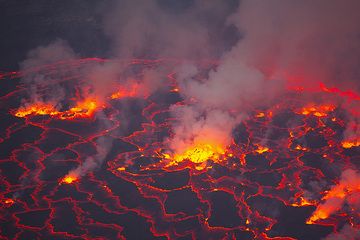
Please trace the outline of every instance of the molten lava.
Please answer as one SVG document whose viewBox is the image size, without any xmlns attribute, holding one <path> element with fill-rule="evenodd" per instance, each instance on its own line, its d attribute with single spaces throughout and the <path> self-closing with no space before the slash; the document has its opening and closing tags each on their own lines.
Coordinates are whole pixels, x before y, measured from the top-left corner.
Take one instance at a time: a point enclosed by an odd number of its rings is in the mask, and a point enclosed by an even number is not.
<svg viewBox="0 0 360 240">
<path fill-rule="evenodd" d="M 6 198 L 8 199 L 3 200 L 3 203 L 8 207 L 9 207 L 15 203 L 16 202 L 12 199 L 10 198 Z"/>
<path fill-rule="evenodd" d="M 335 106 L 331 105 L 317 105 L 319 106 L 312 105 L 311 107 L 311 105 L 303 108 L 302 107 L 301 113 L 304 115 L 313 115 L 319 117 L 325 117 L 327 116 L 329 112 L 331 112 L 335 110 Z"/>
<path fill-rule="evenodd" d="M 260 112 L 256 114 L 255 117 L 260 118 L 261 118 L 265 117 L 265 113 L 264 112 Z"/>
<path fill-rule="evenodd" d="M 187 149 L 181 153 L 176 153 L 172 158 L 173 160 L 170 165 L 176 164 L 181 162 L 185 160 L 188 160 L 196 164 L 200 164 L 206 162 L 206 161 L 211 159 L 215 162 L 219 162 L 224 154 L 225 154 L 225 152 L 224 148 L 216 145 L 209 144 L 203 143 L 205 144 L 198 144 Z M 171 157 L 168 155 L 166 155 L 166 159 L 167 158 Z"/>
<path fill-rule="evenodd" d="M 20 107 L 15 113 L 15 116 L 18 117 L 25 117 L 29 115 L 47 115 L 54 116 L 59 114 L 60 112 L 56 110 L 56 109 L 53 105 L 49 104 L 41 103 L 36 103 L 29 106 L 24 107 Z"/>
<path fill-rule="evenodd" d="M 310 206 L 314 205 L 317 203 L 308 200 L 303 197 L 300 197 L 300 201 L 295 203 L 292 203 L 291 206 L 297 207 Z"/>
<path fill-rule="evenodd" d="M 103 99 L 92 91 L 84 92 L 82 83 L 87 82 L 80 75 L 60 80 L 79 90 L 67 109 L 55 103 L 36 103 L 27 105 L 15 110 L 10 107 L 26 96 L 16 90 L 1 97 L 5 105 L 3 127 L 0 136 L 0 165 L 2 190 L 0 194 L 4 225 L 9 229 L 10 239 L 81 239 L 85 237 L 91 239 L 186 239 L 321 239 L 345 223 L 358 229 L 359 217 L 356 206 L 360 195 L 358 178 L 339 177 L 336 170 L 357 169 L 360 143 L 356 135 L 347 135 L 350 126 L 348 122 L 353 113 L 342 105 L 321 104 L 335 101 L 344 94 L 334 90 L 321 91 L 313 97 L 320 102 L 309 103 L 308 99 L 292 90 L 279 99 L 274 99 L 274 105 L 250 108 L 249 117 L 240 121 L 234 130 L 229 145 L 203 138 L 187 148 L 173 152 L 159 153 L 168 146 L 163 140 L 169 138 L 174 117 L 171 113 L 172 104 L 184 105 L 189 104 L 181 98 L 182 89 L 176 86 L 176 64 L 164 68 L 165 61 L 147 60 L 131 61 L 126 72 L 135 80 L 143 71 L 159 66 L 170 71 L 167 75 L 169 86 L 155 97 L 148 97 L 142 86 L 128 84 L 113 90 L 118 90 Z M 78 166 L 84 166 L 84 159 L 99 158 L 99 167 L 92 168 L 84 175 L 73 171 Z M 125 97 L 135 97 L 142 100 L 126 103 L 131 112 L 121 109 L 117 99 Z M 74 60 L 61 69 L 73 66 L 72 71 L 76 73 L 76 68 L 93 60 L 86 59 L 78 62 Z M 42 67 L 42 73 L 56 74 L 56 65 Z M 31 116 L 46 115 L 57 120 L 49 121 Z M 285 221 L 293 217 L 296 223 L 304 223 L 292 227 Z M 203 66 L 205 72 L 216 67 L 213 62 Z M 26 121 L 11 121 L 12 115 L 23 117 Z M 106 114 L 98 117 L 95 112 L 105 108 Z M 309 218 L 307 222 L 313 226 L 305 225 L 304 213 Z M 52 83 L 40 87 L 46 91 Z M 312 215 L 309 206 L 317 207 Z M 348 101 L 358 101 L 352 97 L 346 96 Z M 109 146 L 110 152 L 99 152 Z M 10 84 L 3 78 L 0 84 Z M 83 121 L 68 121 L 79 118 Z M 355 102 L 348 106 L 357 106 Z M 0 235 L 7 231 L 0 230 Z"/>
<path fill-rule="evenodd" d="M 94 99 L 88 98 L 90 99 L 84 99 L 86 100 L 77 103 L 76 106 L 71 108 L 63 113 L 60 118 L 62 119 L 73 118 L 82 118 L 91 117 L 97 109 L 99 107 L 100 107 L 97 101 Z"/>
<path fill-rule="evenodd" d="M 259 147 L 254 151 L 260 154 L 262 154 L 269 151 L 270 149 L 267 147 L 262 146 L 260 145 L 256 145 Z"/>
<path fill-rule="evenodd" d="M 78 178 L 76 176 L 68 175 L 64 177 L 60 182 L 60 184 L 71 184 L 78 180 Z"/>
<path fill-rule="evenodd" d="M 350 169 L 343 172 L 341 181 L 336 185 L 332 187 L 329 191 L 325 192 L 325 196 L 322 199 L 323 203 L 319 205 L 311 217 L 307 220 L 307 224 L 312 224 L 319 220 L 325 219 L 340 210 L 343 204 L 347 198 L 353 195 L 360 193 L 360 175 L 354 171 Z M 349 201 L 348 204 L 352 204 Z"/>
<path fill-rule="evenodd" d="M 69 109 L 64 111 L 58 111 L 55 106 L 50 104 L 44 103 L 36 103 L 25 107 L 21 107 L 13 114 L 16 116 L 21 118 L 26 117 L 30 115 L 47 115 L 58 118 L 64 120 L 68 119 L 83 118 L 91 117 L 100 106 L 97 100 L 89 98 L 82 101 L 77 102 L 77 104 Z"/>
<path fill-rule="evenodd" d="M 350 140 L 348 141 L 343 141 L 342 143 L 342 147 L 347 149 L 355 147 L 359 147 L 360 145 L 360 140 L 356 140 L 350 141 Z"/>
</svg>

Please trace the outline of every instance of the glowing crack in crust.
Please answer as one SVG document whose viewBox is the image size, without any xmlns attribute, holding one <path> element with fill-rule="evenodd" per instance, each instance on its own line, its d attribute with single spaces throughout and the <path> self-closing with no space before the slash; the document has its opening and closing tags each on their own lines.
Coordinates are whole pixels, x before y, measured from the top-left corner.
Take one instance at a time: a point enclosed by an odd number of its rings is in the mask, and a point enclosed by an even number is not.
<svg viewBox="0 0 360 240">
<path fill-rule="evenodd" d="M 26 195 L 20 196 L 13 191 L 24 187 L 15 185 L 6 177 L 2 178 L 6 189 L 0 198 L 1 206 L 9 212 L 10 227 L 19 231 L 19 237 L 25 237 L 33 229 L 21 224 L 23 216 L 39 216 L 32 210 L 50 211 L 49 216 L 41 222 L 43 226 L 41 232 L 49 232 L 48 237 L 76 238 L 92 232 L 95 227 L 101 229 L 99 238 L 111 239 L 122 234 L 124 224 L 109 222 L 116 232 L 107 234 L 106 226 L 102 222 L 103 216 L 118 216 L 136 211 L 140 219 L 151 221 L 149 235 L 171 237 L 178 233 L 195 237 L 236 238 L 238 233 L 247 234 L 249 239 L 257 238 L 270 239 L 292 238 L 288 236 L 277 237 L 274 231 L 270 231 L 278 219 L 262 211 L 256 203 L 276 202 L 282 205 L 300 208 L 311 206 L 317 210 L 313 214 L 308 212 L 307 219 L 301 218 L 301 222 L 323 226 L 332 226 L 340 228 L 345 221 L 354 228 L 358 228 L 357 211 L 350 205 L 351 201 L 357 202 L 358 191 L 355 185 L 341 184 L 348 187 L 331 197 L 330 192 L 338 185 L 332 171 L 324 171 L 307 163 L 304 154 L 316 153 L 318 157 L 313 162 L 336 169 L 348 169 L 355 158 L 359 139 L 352 135 L 343 140 L 333 132 L 342 133 L 350 125 L 340 111 L 327 111 L 318 107 L 324 104 L 298 102 L 295 95 L 281 100 L 268 108 L 252 109 L 251 117 L 242 121 L 239 135 L 235 134 L 231 145 L 221 144 L 204 137 L 179 151 L 162 153 L 164 146 L 163 139 L 158 138 L 158 133 L 171 133 L 172 118 L 167 115 L 167 107 L 144 97 L 143 88 L 138 94 L 129 86 L 116 88 L 117 93 L 104 99 L 107 111 L 103 118 L 112 117 L 103 129 L 88 129 L 89 143 L 75 137 L 64 138 L 65 148 L 57 144 L 46 146 L 47 141 L 52 141 L 58 136 L 48 131 L 56 127 L 64 127 L 65 136 L 70 136 L 77 125 L 66 124 L 60 125 L 51 121 L 40 121 L 30 118 L 24 122 L 24 127 L 32 127 L 33 120 L 43 133 L 29 144 L 23 145 L 21 140 L 9 160 L 22 171 L 22 177 L 27 177 L 33 164 L 21 161 L 23 154 L 33 154 L 33 150 L 49 157 L 33 159 L 40 170 L 34 172 L 36 179 L 42 179 L 42 183 L 29 188 L 25 185 Z M 106 161 L 107 166 L 86 177 L 73 171 L 59 177 L 51 172 L 55 170 L 52 164 L 57 161 L 58 154 L 66 154 L 60 164 L 68 169 L 74 166 L 74 160 L 79 164 L 93 153 L 85 147 L 94 144 L 98 145 L 97 136 L 108 135 L 122 145 L 122 140 L 127 147 L 122 148 Z M 40 104 L 32 109 L 30 104 L 25 105 L 31 113 L 25 112 L 23 116 L 46 115 L 57 120 L 85 117 L 84 122 L 78 125 L 84 130 L 94 122 L 85 116 L 93 110 L 97 111 L 103 107 L 98 101 L 81 101 L 82 98 L 66 109 L 59 108 L 57 104 Z M 129 131 L 129 136 L 124 137 L 111 130 L 121 125 L 118 110 L 115 99 L 126 97 L 133 95 L 149 102 L 142 107 L 141 115 L 144 120 L 143 130 Z M 194 196 L 196 213 L 187 213 L 188 206 L 175 211 L 173 217 L 165 212 L 171 212 L 171 206 L 177 203 L 179 198 L 175 197 L 173 202 L 172 196 Z M 68 216 L 57 213 L 69 205 L 68 212 L 77 218 L 73 223 L 81 231 L 68 234 L 65 228 L 63 233 L 56 232 L 58 224 L 68 220 Z M 236 222 L 229 224 L 216 220 L 218 204 L 228 205 L 235 214 Z M 303 141 L 310 134 L 324 138 L 324 146 L 319 149 Z M 313 188 L 306 189 L 309 179 L 319 186 L 319 190 L 331 189 L 320 193 L 321 199 L 312 195 Z M 298 120 L 288 126 L 280 126 L 273 124 L 275 119 L 292 119 L 293 112 Z M 133 194 L 122 194 L 130 185 L 141 204 L 133 208 Z M 19 128 L 10 125 L 6 127 L 9 137 L 15 137 Z M 334 199 L 340 201 L 343 206 L 331 208 L 326 203 Z M 199 227 L 182 230 L 182 224 L 192 224 L 192 218 Z M 268 129 L 275 134 L 266 135 L 269 145 L 260 141 Z M 276 179 L 273 184 L 263 183 L 267 179 Z M 178 92 L 178 88 L 170 86 L 171 92 Z M 218 201 L 219 197 L 226 197 L 226 201 Z M 346 151 L 342 148 L 351 148 L 356 151 Z M 104 96 L 92 96 L 97 100 Z M 324 179 L 333 181 L 326 181 L 326 186 L 322 184 Z M 164 230 L 164 225 L 173 227 Z M 9 140 L 0 138 L 1 143 Z M 157 202 L 152 205 L 148 200 Z M 268 232 L 274 237 L 267 237 Z M 284 111 L 291 113 L 282 115 Z M 95 239 L 98 235 L 90 235 Z M 304 208 L 307 212 L 311 208 Z M 336 184 L 332 187 L 327 184 Z M 27 206 L 25 212 L 23 206 Z"/>
</svg>

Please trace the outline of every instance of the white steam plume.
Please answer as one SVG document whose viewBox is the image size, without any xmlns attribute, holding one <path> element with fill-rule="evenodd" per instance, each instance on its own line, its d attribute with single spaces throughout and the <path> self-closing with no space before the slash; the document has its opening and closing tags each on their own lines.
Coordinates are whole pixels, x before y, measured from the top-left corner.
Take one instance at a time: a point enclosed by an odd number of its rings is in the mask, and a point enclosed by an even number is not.
<svg viewBox="0 0 360 240">
<path fill-rule="evenodd" d="M 70 176 L 77 179 L 82 177 L 88 173 L 100 167 L 108 154 L 110 151 L 112 147 L 113 142 L 112 139 L 104 137 L 99 137 L 96 141 L 96 152 L 97 152 L 94 156 L 90 156 L 85 159 L 79 166 L 74 169 L 70 170 L 67 176 Z"/>
<path fill-rule="evenodd" d="M 193 104 L 189 106 L 174 106 L 174 114 L 179 117 L 179 121 L 174 125 L 174 136 L 172 140 L 171 147 L 176 150 L 202 136 L 206 137 L 207 129 L 212 129 L 215 137 L 219 136 L 217 140 L 224 144 L 228 144 L 231 139 L 231 130 L 246 113 L 248 104 L 252 106 L 269 102 L 280 93 L 284 85 L 313 87 L 322 82 L 327 84 L 356 89 L 360 88 L 359 82 L 360 72 L 358 66 L 360 62 L 360 16 L 357 11 L 360 7 L 360 2 L 355 0 L 339 1 L 296 1 L 277 0 L 273 1 L 245 0 L 240 2 L 238 9 L 233 15 L 228 18 L 227 22 L 236 26 L 242 37 L 232 48 L 229 52 L 224 53 L 217 68 L 209 73 L 209 77 L 201 82 L 194 80 L 192 75 L 186 72 L 188 68 L 181 69 L 186 73 L 179 73 L 186 78 L 179 77 L 181 91 L 186 100 L 192 100 Z"/>
<path fill-rule="evenodd" d="M 297 85 L 314 86 L 320 81 L 336 87 L 359 89 L 360 63 L 360 16 L 358 12 L 360 2 L 356 0 L 335 1 L 337 0 L 299 1 L 273 0 L 275 1 L 244 0 L 237 4 L 233 1 L 195 0 L 186 5 L 175 7 L 165 2 L 151 0 L 117 1 L 104 14 L 104 30 L 112 41 L 112 59 L 138 57 L 194 59 L 215 58 L 220 59 L 218 67 L 210 71 L 206 80 L 199 81 L 194 78 L 198 72 L 197 67 L 183 67 L 178 70 L 178 78 L 181 94 L 187 102 L 192 102 L 189 106 L 173 106 L 171 109 L 178 119 L 173 128 L 174 135 L 169 146 L 175 151 L 179 151 L 195 141 L 209 140 L 222 145 L 230 144 L 232 130 L 247 114 L 249 106 L 269 104 L 284 89 L 284 85 Z M 100 96 L 107 96 L 117 82 L 127 85 L 127 79 L 119 79 L 123 68 L 117 64 L 103 63 L 89 71 L 89 83 L 93 84 L 95 93 Z M 46 52 L 45 56 L 49 55 L 52 60 L 77 56 L 72 51 L 64 50 L 68 48 L 56 43 L 50 52 L 38 47 L 37 52 Z M 157 73 L 151 73 L 149 79 L 142 79 L 143 90 L 150 89 L 154 91 L 163 84 L 158 80 Z M 237 32 L 238 41 L 226 41 L 231 38 L 226 32 L 232 26 L 232 32 Z M 39 56 L 33 52 L 29 59 L 24 62 L 37 64 L 44 63 L 36 60 Z M 141 96 L 149 94 L 144 90 Z"/>
</svg>

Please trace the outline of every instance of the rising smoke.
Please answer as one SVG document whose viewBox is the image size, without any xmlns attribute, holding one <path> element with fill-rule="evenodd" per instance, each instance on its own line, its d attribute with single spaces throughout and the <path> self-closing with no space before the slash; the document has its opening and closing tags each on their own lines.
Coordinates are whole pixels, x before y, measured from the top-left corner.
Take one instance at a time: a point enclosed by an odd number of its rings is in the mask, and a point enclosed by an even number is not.
<svg viewBox="0 0 360 240">
<path fill-rule="evenodd" d="M 228 144 L 231 140 L 231 130 L 247 112 L 247 106 L 261 105 L 270 101 L 281 93 L 285 86 L 303 86 L 311 88 L 322 82 L 334 86 L 356 89 L 360 88 L 359 82 L 360 72 L 358 66 L 360 62 L 359 27 L 360 16 L 358 12 L 360 5 L 359 1 L 301 1 L 297 2 L 280 0 L 270 1 L 241 1 L 236 12 L 227 18 L 227 24 L 233 24 L 243 37 L 227 52 L 220 57 L 219 66 L 210 72 L 207 80 L 200 82 L 193 80 L 191 74 L 197 74 L 193 69 L 187 73 L 179 73 L 180 76 L 187 76 L 179 79 L 182 93 L 185 99 L 195 99 L 195 103 L 190 106 L 173 107 L 176 116 L 180 117 L 180 121 L 174 126 L 174 136 L 171 146 L 176 149 L 192 143 L 202 136 L 212 139 L 221 144 Z M 213 129 L 214 136 L 209 136 L 208 129 Z M 358 134 L 349 129 L 347 135 Z M 183 68 L 185 72 L 190 68 Z"/>
<path fill-rule="evenodd" d="M 331 215 L 336 213 L 346 204 L 352 209 L 356 211 L 360 210 L 360 174 L 356 171 L 352 169 L 346 169 L 342 173 L 338 184 L 331 187 L 329 191 L 326 194 L 323 199 L 323 203 L 319 204 L 313 215 L 310 220 L 325 219 Z"/>
<path fill-rule="evenodd" d="M 112 139 L 103 137 L 101 137 L 95 141 L 96 147 L 96 153 L 94 156 L 90 156 L 85 159 L 79 166 L 69 171 L 70 172 L 66 175 L 76 178 L 76 179 L 82 177 L 87 174 L 87 173 L 96 169 L 100 166 L 101 166 L 103 162 L 106 158 L 112 147 L 113 143 Z"/>
<path fill-rule="evenodd" d="M 178 152 L 195 143 L 205 141 L 224 146 L 231 144 L 233 128 L 245 118 L 251 107 L 268 104 L 289 86 L 301 86 L 310 87 L 317 86 L 321 82 L 344 89 L 352 88 L 359 91 L 360 63 L 360 17 L 358 13 L 360 2 L 355 0 L 335 1 L 320 0 L 288 1 L 284 0 L 264 1 L 256 0 L 230 1 L 205 0 L 183 1 L 129 1 L 114 1 L 110 8 L 104 13 L 104 31 L 112 41 L 110 58 L 114 60 L 132 58 L 177 58 L 182 60 L 219 59 L 218 66 L 206 73 L 207 78 L 200 81 L 196 77 L 201 71 L 196 65 L 188 62 L 177 68 L 177 78 L 181 94 L 189 105 L 183 106 L 175 105 L 171 107 L 172 114 L 176 116 L 168 146 L 173 151 Z M 122 77 L 123 67 L 115 61 L 114 63 L 102 63 L 88 70 L 88 84 L 93 86 L 94 94 L 105 99 L 118 83 L 126 85 L 133 80 Z M 52 44 L 32 50 L 21 66 L 25 68 L 51 62 L 78 57 L 64 41 L 57 40 Z M 151 71 L 138 82 L 140 86 L 137 96 L 141 97 L 149 95 L 164 85 L 161 72 Z M 58 94 L 52 94 L 51 102 L 58 104 L 64 99 L 64 89 L 58 88 Z M 27 83 L 35 86 L 38 81 L 47 81 L 41 76 L 37 76 Z M 103 162 L 90 160 L 103 158 L 106 153 L 99 150 L 99 154 L 90 159 L 89 163 Z M 358 138 L 359 130 L 354 131 L 349 128 L 345 133 Z M 92 169 L 86 163 L 80 167 L 83 174 Z"/>
<path fill-rule="evenodd" d="M 104 31 L 112 41 L 110 61 L 93 64 L 90 68 L 81 69 L 81 73 L 87 79 L 86 84 L 92 87 L 91 93 L 83 93 L 84 97 L 88 95 L 95 96 L 98 101 L 104 102 L 119 84 L 126 90 L 136 84 L 136 93 L 131 97 L 139 97 L 143 98 L 164 87 L 165 69 L 146 70 L 141 79 L 134 79 L 124 76 L 124 66 L 119 60 L 137 58 L 153 58 L 200 59 L 207 59 L 218 56 L 227 47 L 225 43 L 229 38 L 224 37 L 227 33 L 219 35 L 228 15 L 232 12 L 236 1 L 221 2 L 217 1 L 195 1 L 189 5 L 181 4 L 175 8 L 171 5 L 157 1 L 113 1 L 110 6 L 104 13 Z M 54 42 L 30 51 L 27 58 L 20 65 L 22 71 L 26 71 L 30 68 L 61 61 L 72 60 L 80 58 L 65 40 L 55 40 Z M 58 109 L 62 108 L 63 102 L 67 99 L 68 86 L 56 85 L 51 89 L 55 92 L 41 93 L 37 87 L 62 76 L 55 75 L 49 80 L 47 75 L 35 74 L 29 79 L 24 77 L 23 82 L 28 86 L 30 98 L 24 101 L 23 105 L 41 102 L 49 103 Z M 88 158 L 76 169 L 71 170 L 69 174 L 80 177 L 98 167 L 111 149 L 111 142 L 100 140 L 96 143 L 98 147 L 97 154 Z M 230 39 L 236 39 L 235 35 Z M 230 133 L 230 127 L 226 133 Z M 212 117 L 216 118 L 216 114 Z"/>
<path fill-rule="evenodd" d="M 49 75 L 40 71 L 36 71 L 34 74 L 30 74 L 26 75 L 22 78 L 22 82 L 29 88 L 27 88 L 29 99 L 23 99 L 23 105 L 40 102 L 45 102 L 53 104 L 57 108 L 61 108 L 61 102 L 66 96 L 65 89 L 58 84 L 55 84 L 52 88 L 48 89 L 46 96 L 42 92 L 42 87 L 59 78 L 68 70 L 63 71 L 59 70 L 61 71 L 55 76 Z M 73 50 L 65 40 L 58 39 L 48 45 L 38 47 L 30 51 L 27 55 L 27 59 L 20 63 L 20 69 L 23 71 L 29 71 L 29 69 L 32 69 L 49 64 L 61 61 L 65 61 L 77 59 L 78 57 Z"/>
</svg>

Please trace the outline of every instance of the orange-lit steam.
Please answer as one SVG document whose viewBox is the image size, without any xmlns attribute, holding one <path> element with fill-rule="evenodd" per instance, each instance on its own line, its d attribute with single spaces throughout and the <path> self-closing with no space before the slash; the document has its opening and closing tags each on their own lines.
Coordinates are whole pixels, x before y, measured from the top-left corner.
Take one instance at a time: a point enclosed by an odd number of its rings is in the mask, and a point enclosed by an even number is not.
<svg viewBox="0 0 360 240">
<path fill-rule="evenodd" d="M 331 215 L 335 213 L 340 210 L 346 201 L 350 206 L 352 202 L 348 200 L 355 194 L 359 194 L 360 190 L 360 174 L 354 170 L 348 169 L 343 172 L 341 176 L 340 182 L 325 193 L 325 195 L 322 199 L 324 202 L 319 205 L 311 217 L 307 220 L 307 224 L 312 224 L 319 220 L 328 218 Z"/>
<path fill-rule="evenodd" d="M 216 161 L 222 160 L 227 148 L 231 144 L 232 138 L 232 131 L 235 125 L 240 122 L 242 116 L 238 115 L 234 115 L 229 111 L 225 111 L 215 108 L 208 108 L 201 105 L 201 104 L 196 103 L 193 105 L 189 105 L 183 106 L 179 105 L 175 105 L 170 109 L 176 120 L 172 125 L 172 131 L 173 135 L 169 138 L 169 147 L 174 154 L 172 157 L 174 163 L 181 162 L 186 159 L 196 164 L 205 163 L 209 159 Z"/>
<path fill-rule="evenodd" d="M 110 97 L 112 99 L 118 99 L 126 97 L 133 97 L 137 96 L 137 95 L 139 91 L 140 85 L 137 83 L 133 83 L 135 84 L 129 85 L 131 86 L 127 88 L 125 87 L 120 87 L 118 91 L 113 93 Z"/>
</svg>

